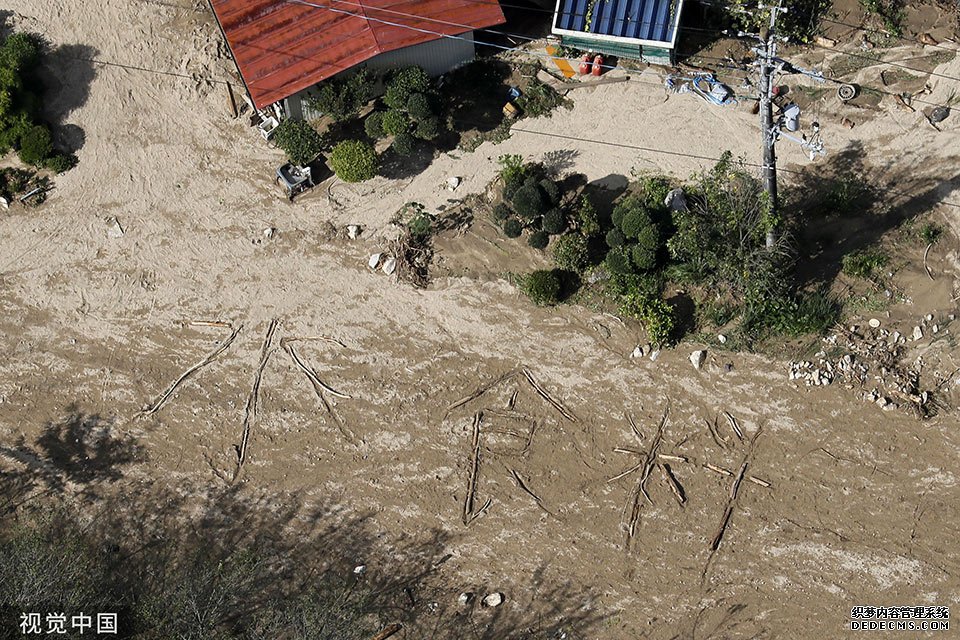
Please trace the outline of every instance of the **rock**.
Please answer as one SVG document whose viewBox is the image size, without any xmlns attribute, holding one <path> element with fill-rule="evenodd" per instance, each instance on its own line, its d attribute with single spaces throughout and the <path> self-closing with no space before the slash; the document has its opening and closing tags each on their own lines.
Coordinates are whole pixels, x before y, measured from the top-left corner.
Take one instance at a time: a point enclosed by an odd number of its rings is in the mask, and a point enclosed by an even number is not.
<svg viewBox="0 0 960 640">
<path fill-rule="evenodd" d="M 7 210 L 9 207 L 9 201 L 4 197 L 0 196 L 0 208 Z"/>
<path fill-rule="evenodd" d="M 685 195 L 682 188 L 675 188 L 668 193 L 664 201 L 664 205 L 674 211 L 684 211 L 688 210 L 688 207 Z"/>
<path fill-rule="evenodd" d="M 370 269 L 375 270 L 379 266 L 383 253 L 376 253 L 371 255 L 368 261 L 368 265 Z"/>
<path fill-rule="evenodd" d="M 925 321 L 927 322 L 931 322 L 933 319 L 933 314 L 927 314 L 924 318 Z"/>
<path fill-rule="evenodd" d="M 933 324 L 931 328 L 932 333 L 936 334 L 939 333 L 939 325 L 937 324 Z"/>
<path fill-rule="evenodd" d="M 361 229 L 360 225 L 352 224 L 347 226 L 347 230 L 348 238 L 352 239 L 356 239 L 360 234 L 362 229 Z"/>
<path fill-rule="evenodd" d="M 724 334 L 719 334 L 717 337 L 718 342 L 721 344 L 725 344 L 727 342 L 727 338 Z"/>
<path fill-rule="evenodd" d="M 728 363 L 724 364 L 724 371 L 728 373 L 732 371 L 733 371 L 734 367 L 733 363 Z"/>
<path fill-rule="evenodd" d="M 277 229 L 273 227 L 268 227 L 263 230 L 263 236 L 267 239 L 272 239 L 276 233 Z"/>
<path fill-rule="evenodd" d="M 642 347 L 638 345 L 635 348 L 631 354 L 630 358 L 639 358 L 643 357 L 644 353 L 644 351 Z"/>
<path fill-rule="evenodd" d="M 818 46 L 832 48 L 838 43 L 834 39 L 823 36 L 815 36 L 814 41 Z"/>
<path fill-rule="evenodd" d="M 697 350 L 692 353 L 689 358 L 695 369 L 700 370 L 706 358 L 707 353 L 706 350 Z"/>
<path fill-rule="evenodd" d="M 879 328 L 881 324 L 880 320 L 875 318 L 871 318 L 868 323 L 870 327 L 875 328 Z"/>
<path fill-rule="evenodd" d="M 923 338 L 923 329 L 919 326 L 914 326 L 912 336 L 914 341 L 917 341 Z"/>
<path fill-rule="evenodd" d="M 120 238 L 125 234 L 124 230 L 116 217 L 109 217 L 107 220 L 107 235 L 111 238 Z"/>
<path fill-rule="evenodd" d="M 482 601 L 482 605 L 486 607 L 494 607 L 498 606 L 503 603 L 504 599 L 503 594 L 498 592 L 490 594 L 484 597 Z"/>
<path fill-rule="evenodd" d="M 396 268 L 396 260 L 394 257 L 390 256 L 383 261 L 382 270 L 386 275 L 391 275 L 395 272 Z"/>
<path fill-rule="evenodd" d="M 946 317 L 948 317 L 948 320 L 952 321 L 956 319 L 956 318 L 955 314 L 950 314 Z"/>
<path fill-rule="evenodd" d="M 356 566 L 352 572 L 356 575 L 361 575 L 365 574 L 366 570 L 366 565 L 361 564 L 361 565 Z"/>
<path fill-rule="evenodd" d="M 656 361 L 660 354 L 660 350 L 658 349 L 654 349 L 656 350 L 652 350 L 649 354 L 649 357 L 651 361 Z"/>
<path fill-rule="evenodd" d="M 812 372 L 811 380 L 813 384 L 819 386 L 821 383 L 821 370 L 817 369 Z"/>
<path fill-rule="evenodd" d="M 917 39 L 922 45 L 939 46 L 939 42 L 930 34 L 925 32 L 920 34 Z"/>
<path fill-rule="evenodd" d="M 460 185 L 462 181 L 460 177 L 455 176 L 447 179 L 446 184 L 448 190 L 453 191 L 457 189 Z"/>
<path fill-rule="evenodd" d="M 474 594 L 471 592 L 464 592 L 459 595 L 458 599 L 458 603 L 462 606 L 468 605 L 474 598 Z"/>
</svg>

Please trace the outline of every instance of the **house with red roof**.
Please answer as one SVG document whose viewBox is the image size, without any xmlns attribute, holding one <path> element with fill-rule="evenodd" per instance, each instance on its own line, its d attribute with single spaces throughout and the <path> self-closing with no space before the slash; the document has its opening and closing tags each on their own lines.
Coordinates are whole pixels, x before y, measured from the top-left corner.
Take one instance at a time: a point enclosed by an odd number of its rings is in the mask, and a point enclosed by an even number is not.
<svg viewBox="0 0 960 640">
<path fill-rule="evenodd" d="M 359 66 L 375 69 L 383 69 L 417 65 L 432 75 L 439 75 L 475 57 L 473 31 L 504 23 L 505 19 L 497 0 L 209 0 L 239 71 L 251 102 L 258 110 L 280 102 L 289 117 L 303 117 L 303 97 L 317 83 Z"/>
</svg>

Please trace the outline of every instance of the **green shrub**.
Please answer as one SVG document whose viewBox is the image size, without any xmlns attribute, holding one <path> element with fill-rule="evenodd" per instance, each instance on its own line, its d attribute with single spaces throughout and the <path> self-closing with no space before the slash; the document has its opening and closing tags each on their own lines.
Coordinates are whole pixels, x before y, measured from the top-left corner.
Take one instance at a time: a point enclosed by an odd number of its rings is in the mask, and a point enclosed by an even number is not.
<svg viewBox="0 0 960 640">
<path fill-rule="evenodd" d="M 384 112 L 374 112 L 369 114 L 364 121 L 364 128 L 366 135 L 372 139 L 377 140 L 382 139 L 386 134 L 383 128 L 383 124 Z"/>
<path fill-rule="evenodd" d="M 503 227 L 504 234 L 509 238 L 517 238 L 522 234 L 523 226 L 519 220 L 515 218 L 509 218 L 504 222 Z"/>
<path fill-rule="evenodd" d="M 441 127 L 440 120 L 435 117 L 429 117 L 418 122 L 414 132 L 416 137 L 427 140 L 432 140 L 438 137 L 441 132 Z"/>
<path fill-rule="evenodd" d="M 606 235 L 606 242 L 609 247 L 614 248 L 622 247 L 626 242 L 626 238 L 622 231 L 616 228 L 613 228 L 608 231 Z"/>
<path fill-rule="evenodd" d="M 32 71 L 38 65 L 43 48 L 43 41 L 39 35 L 25 32 L 10 34 L 0 46 L 0 68 L 19 73 Z"/>
<path fill-rule="evenodd" d="M 406 108 L 410 97 L 416 93 L 428 93 L 432 88 L 432 81 L 426 72 L 421 67 L 408 67 L 395 73 L 388 83 L 384 98 L 384 102 L 393 109 L 401 110 Z"/>
<path fill-rule="evenodd" d="M 322 136 L 311 126 L 306 122 L 298 120 L 286 119 L 274 131 L 273 140 L 286 154 L 291 163 L 302 166 L 310 163 L 323 151 L 324 143 Z"/>
<path fill-rule="evenodd" d="M 545 211 L 546 204 L 540 190 L 537 186 L 525 184 L 513 194 L 512 202 L 514 210 L 523 218 L 530 220 L 541 216 Z"/>
<path fill-rule="evenodd" d="M 536 249 L 541 250 L 545 249 L 549 243 L 549 234 L 544 231 L 537 231 L 530 234 L 528 238 L 528 245 Z"/>
<path fill-rule="evenodd" d="M 538 306 L 553 305 L 559 302 L 563 286 L 561 276 L 557 270 L 536 270 L 522 279 L 521 286 L 522 291 Z"/>
<path fill-rule="evenodd" d="M 368 71 L 361 70 L 344 79 L 333 79 L 325 81 L 318 86 L 316 92 L 307 98 L 308 105 L 330 117 L 335 121 L 340 122 L 357 116 L 361 108 L 374 97 L 374 79 Z"/>
<path fill-rule="evenodd" d="M 780 14 L 777 24 L 778 35 L 787 36 L 793 42 L 807 43 L 817 33 L 821 20 L 833 4 L 830 0 L 793 0 L 789 6 L 789 12 Z M 756 33 L 769 27 L 770 13 L 769 8 L 759 9 L 757 0 L 731 0 L 721 5 L 734 25 Z M 861 0 L 861 2 L 878 2 L 882 0 Z"/>
<path fill-rule="evenodd" d="M 887 265 L 889 261 L 889 257 L 884 253 L 878 250 L 869 249 L 845 255 L 842 259 L 842 272 L 848 276 L 869 279 L 878 271 Z"/>
<path fill-rule="evenodd" d="M 516 102 L 526 116 L 535 117 L 549 115 L 551 111 L 560 106 L 564 106 L 569 104 L 558 92 L 548 85 L 536 79 L 532 79 L 525 89 L 524 93 Z"/>
<path fill-rule="evenodd" d="M 413 215 L 406 225 L 408 230 L 413 238 L 419 240 L 423 240 L 427 238 L 432 234 L 433 228 L 433 217 L 429 214 L 421 210 Z"/>
<path fill-rule="evenodd" d="M 656 345 L 664 345 L 670 342 L 676 326 L 674 308 L 660 297 L 641 292 L 630 292 L 620 297 L 620 310 L 622 314 L 636 318 L 642 322 L 647 332 L 650 342 Z"/>
<path fill-rule="evenodd" d="M 715 327 L 722 327 L 731 321 L 738 315 L 739 309 L 737 305 L 732 303 L 719 301 L 715 301 L 704 304 L 700 309 L 703 317 Z"/>
<path fill-rule="evenodd" d="M 543 230 L 549 234 L 553 235 L 563 233 L 567 228 L 567 222 L 566 215 L 560 210 L 555 208 L 548 211 L 543 215 L 542 226 Z"/>
<path fill-rule="evenodd" d="M 610 250 L 605 257 L 605 264 L 610 272 L 616 274 L 628 274 L 634 271 L 629 255 L 624 248 L 619 247 Z"/>
<path fill-rule="evenodd" d="M 492 212 L 494 220 L 499 221 L 503 221 L 507 219 L 511 216 L 512 212 L 510 208 L 503 202 L 498 202 L 493 208 Z"/>
<path fill-rule="evenodd" d="M 927 222 L 919 229 L 918 234 L 919 238 L 925 243 L 930 244 L 936 243 L 941 237 L 944 230 L 942 226 L 936 223 L 931 222 Z"/>
<path fill-rule="evenodd" d="M 548 178 L 544 178 L 538 183 L 547 200 L 551 205 L 556 206 L 560 201 L 560 191 L 558 185 L 552 180 Z"/>
<path fill-rule="evenodd" d="M 77 162 L 77 157 L 73 154 L 57 154 L 48 158 L 44 163 L 45 167 L 58 174 L 66 172 L 76 166 Z"/>
<path fill-rule="evenodd" d="M 590 257 L 588 243 L 585 237 L 579 233 L 569 233 L 558 238 L 553 248 L 553 255 L 554 261 L 558 268 L 569 271 L 580 273 L 588 266 Z"/>
<path fill-rule="evenodd" d="M 498 163 L 500 167 L 498 174 L 503 181 L 505 185 L 512 183 L 518 187 L 522 184 L 526 177 L 526 170 L 522 155 L 516 154 L 506 154 L 498 157 Z"/>
<path fill-rule="evenodd" d="M 399 110 L 391 109 L 385 113 L 382 119 L 382 127 L 384 132 L 388 135 L 395 136 L 400 134 L 409 132 L 411 124 L 406 114 Z"/>
<path fill-rule="evenodd" d="M 598 235 L 602 229 L 598 213 L 589 198 L 584 193 L 581 197 L 576 214 L 577 224 L 581 233 L 588 238 Z"/>
<path fill-rule="evenodd" d="M 429 97 L 422 93 L 412 93 L 409 97 L 406 103 L 406 111 L 413 120 L 420 121 L 430 118 L 434 118 L 436 113 Z"/>
<path fill-rule="evenodd" d="M 395 136 L 391 144 L 391 148 L 399 155 L 404 156 L 410 155 L 414 152 L 416 144 L 416 138 L 410 133 L 403 132 Z"/>
<path fill-rule="evenodd" d="M 648 270 L 652 269 L 656 266 L 657 258 L 656 250 L 641 244 L 637 244 L 629 246 L 631 261 L 636 268 L 640 270 Z"/>
<path fill-rule="evenodd" d="M 330 166 L 338 177 L 346 182 L 358 182 L 370 179 L 376 175 L 378 168 L 378 159 L 375 151 L 369 143 L 357 140 L 347 140 L 339 143 L 334 147 L 330 155 Z"/>
<path fill-rule="evenodd" d="M 46 160 L 50 157 L 53 151 L 52 136 L 49 128 L 43 125 L 35 125 L 21 135 L 19 143 L 18 155 L 22 161 L 28 164 L 36 166 L 42 166 Z"/>
</svg>

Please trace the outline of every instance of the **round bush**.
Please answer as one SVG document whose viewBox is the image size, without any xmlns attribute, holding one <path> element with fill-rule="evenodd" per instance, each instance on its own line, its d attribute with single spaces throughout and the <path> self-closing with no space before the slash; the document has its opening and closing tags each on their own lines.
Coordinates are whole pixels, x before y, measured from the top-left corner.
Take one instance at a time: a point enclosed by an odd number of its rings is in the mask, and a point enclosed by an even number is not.
<svg viewBox="0 0 960 640">
<path fill-rule="evenodd" d="M 419 138 L 427 140 L 431 140 L 437 138 L 441 132 L 440 120 L 435 117 L 429 117 L 418 122 L 415 129 L 415 135 Z"/>
<path fill-rule="evenodd" d="M 523 228 L 522 224 L 517 218 L 509 218 L 504 222 L 503 229 L 505 235 L 509 238 L 516 238 L 521 235 Z"/>
<path fill-rule="evenodd" d="M 375 151 L 371 145 L 359 140 L 346 140 L 337 144 L 331 152 L 329 160 L 330 166 L 338 177 L 346 182 L 359 182 L 375 177 L 378 167 L 378 159 Z"/>
<path fill-rule="evenodd" d="M 558 238 L 553 248 L 554 263 L 561 269 L 581 273 L 589 264 L 589 250 L 588 243 L 585 237 L 578 233 L 569 233 Z"/>
<path fill-rule="evenodd" d="M 562 289 L 562 281 L 557 270 L 537 270 L 526 276 L 521 285 L 522 289 L 534 303 L 540 306 L 555 304 L 559 302 Z"/>
<path fill-rule="evenodd" d="M 395 137 L 391 144 L 391 147 L 398 155 L 405 156 L 412 154 L 415 149 L 416 139 L 409 133 L 404 132 L 395 136 Z"/>
<path fill-rule="evenodd" d="M 498 221 L 503 221 L 510 217 L 512 211 L 505 203 L 501 202 L 496 204 L 493 208 L 493 218 Z"/>
<path fill-rule="evenodd" d="M 21 135 L 18 152 L 20 159 L 25 163 L 37 166 L 41 166 L 47 158 L 49 158 L 53 150 L 51 133 L 48 127 L 41 125 L 34 125 L 28 129 Z"/>
<path fill-rule="evenodd" d="M 375 140 L 378 140 L 386 136 L 383 127 L 384 112 L 373 112 L 364 120 L 364 128 L 366 135 Z"/>
<path fill-rule="evenodd" d="M 514 210 L 523 218 L 530 220 L 541 216 L 545 210 L 545 204 L 540 189 L 535 185 L 527 185 L 525 184 L 513 194 L 512 202 Z"/>
<path fill-rule="evenodd" d="M 421 121 L 435 116 L 434 109 L 428 96 L 422 93 L 414 93 L 409 96 L 406 105 L 407 112 L 412 119 L 416 121 Z"/>
<path fill-rule="evenodd" d="M 63 173 L 76 166 L 78 160 L 74 154 L 58 154 L 48 158 L 44 163 L 47 168 L 56 173 Z"/>
<path fill-rule="evenodd" d="M 605 264 L 611 273 L 622 274 L 632 273 L 633 269 L 630 259 L 626 250 L 621 247 L 612 249 L 608 252 L 605 258 Z"/>
<path fill-rule="evenodd" d="M 599 216 L 594 206 L 587 196 L 581 196 L 580 205 L 576 213 L 577 223 L 582 234 L 587 237 L 591 237 L 599 234 L 601 230 Z"/>
<path fill-rule="evenodd" d="M 311 126 L 306 122 L 298 120 L 286 119 L 276 128 L 272 140 L 282 149 L 293 164 L 300 165 L 306 165 L 313 161 L 323 149 L 324 142 L 322 136 Z"/>
<path fill-rule="evenodd" d="M 641 228 L 636 236 L 637 240 L 637 247 L 642 247 L 645 255 L 649 256 L 648 259 L 650 266 L 641 268 L 651 268 L 655 266 L 661 243 L 659 228 L 656 224 L 652 223 Z"/>
<path fill-rule="evenodd" d="M 614 248 L 623 246 L 626 241 L 624 234 L 618 228 L 613 228 L 606 233 L 606 242 L 609 247 Z"/>
<path fill-rule="evenodd" d="M 550 204 L 555 205 L 559 203 L 560 197 L 560 191 L 558 185 L 552 180 L 545 178 L 539 182 L 539 185 Z"/>
<path fill-rule="evenodd" d="M 528 245 L 536 249 L 541 250 L 545 249 L 549 243 L 549 234 L 543 231 L 538 231 L 529 235 L 528 240 Z"/>
<path fill-rule="evenodd" d="M 384 98 L 384 102 L 393 109 L 403 109 L 407 107 L 407 103 L 411 95 L 415 93 L 426 93 L 432 88 L 432 82 L 429 76 L 421 67 L 408 67 L 395 73 L 388 83 Z"/>
<path fill-rule="evenodd" d="M 383 116 L 382 121 L 382 130 L 388 135 L 396 136 L 409 131 L 410 127 L 410 122 L 406 115 L 401 111 L 395 109 L 386 112 Z"/>
<path fill-rule="evenodd" d="M 630 247 L 630 258 L 635 267 L 641 270 L 649 270 L 656 266 L 656 250 L 651 251 L 650 248 L 643 245 L 638 244 Z"/>
<path fill-rule="evenodd" d="M 542 222 L 542 227 L 544 231 L 552 235 L 561 233 L 567 229 L 567 219 L 563 212 L 558 209 L 551 209 L 544 214 Z"/>
</svg>

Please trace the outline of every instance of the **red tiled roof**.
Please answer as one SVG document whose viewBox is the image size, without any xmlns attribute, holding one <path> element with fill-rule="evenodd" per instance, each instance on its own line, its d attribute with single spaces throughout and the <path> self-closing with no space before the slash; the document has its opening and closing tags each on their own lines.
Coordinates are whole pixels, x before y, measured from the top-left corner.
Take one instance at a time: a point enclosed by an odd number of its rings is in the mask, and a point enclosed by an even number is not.
<svg viewBox="0 0 960 640">
<path fill-rule="evenodd" d="M 472 0 L 309 0 L 314 6 L 283 0 L 210 0 L 252 99 L 258 108 L 269 105 L 381 53 L 438 39 L 440 34 L 457 35 L 473 30 L 503 23 L 505 19 L 498 3 Z"/>
</svg>

